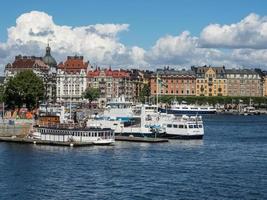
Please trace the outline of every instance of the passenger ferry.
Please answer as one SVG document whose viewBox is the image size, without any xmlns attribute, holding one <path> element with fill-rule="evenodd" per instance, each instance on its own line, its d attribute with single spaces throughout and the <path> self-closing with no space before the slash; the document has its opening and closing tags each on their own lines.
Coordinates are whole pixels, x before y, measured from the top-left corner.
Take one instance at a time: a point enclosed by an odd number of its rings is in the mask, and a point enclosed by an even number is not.
<svg viewBox="0 0 267 200">
<path fill-rule="evenodd" d="M 184 115 L 179 117 L 174 115 L 166 114 L 168 115 L 162 116 L 161 115 L 160 122 L 163 132 L 163 133 L 158 136 L 161 137 L 171 139 L 202 139 L 204 135 L 204 130 L 202 118 L 201 116 L 188 116 Z"/>
<path fill-rule="evenodd" d="M 159 132 L 159 128 L 161 127 L 156 127 L 154 122 L 151 117 L 146 115 L 145 109 L 146 107 L 145 106 L 141 106 L 137 107 L 133 106 L 130 111 L 131 115 L 128 114 L 130 113 L 125 113 L 122 109 L 122 111 L 117 110 L 116 113 L 111 109 L 110 111 L 113 115 L 109 115 L 105 111 L 103 115 L 102 115 L 91 117 L 93 118 L 88 119 L 87 123 L 87 127 L 95 127 L 108 128 L 108 127 L 114 130 L 116 136 L 117 135 L 127 136 L 146 137 L 155 137 Z"/>
<path fill-rule="evenodd" d="M 97 127 L 93 128 L 83 127 L 73 123 L 59 123 L 59 116 L 44 116 L 39 119 L 38 123 L 34 126 L 34 130 L 32 136 L 37 139 L 48 141 L 61 142 L 78 142 L 83 143 L 91 142 L 95 144 L 107 145 L 115 142 L 115 138 L 114 131 L 109 128 L 101 128 Z"/>
<path fill-rule="evenodd" d="M 108 116 L 97 116 L 88 120 L 87 126 L 100 127 L 105 128 L 109 127 L 115 131 L 115 135 L 131 136 L 156 137 L 161 137 L 175 139 L 202 139 L 204 134 L 203 122 L 201 116 L 185 116 L 179 117 L 172 114 L 160 113 L 158 111 L 158 107 L 155 105 L 139 104 L 141 105 L 132 106 L 131 110 L 132 116 L 122 117 L 124 113 L 118 113 L 119 119 L 116 115 Z"/>
<path fill-rule="evenodd" d="M 207 106 L 189 105 L 188 105 L 185 103 L 180 104 L 176 102 L 172 104 L 170 108 L 159 108 L 159 111 L 163 113 L 165 113 L 177 115 L 195 115 L 212 114 L 216 114 L 216 109 L 212 107 Z"/>
</svg>

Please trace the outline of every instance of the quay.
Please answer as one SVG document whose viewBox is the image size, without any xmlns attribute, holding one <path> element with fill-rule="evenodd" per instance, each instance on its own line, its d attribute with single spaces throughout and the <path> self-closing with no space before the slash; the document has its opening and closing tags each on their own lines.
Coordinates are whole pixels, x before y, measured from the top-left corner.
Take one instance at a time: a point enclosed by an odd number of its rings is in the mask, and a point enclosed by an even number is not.
<svg viewBox="0 0 267 200">
<path fill-rule="evenodd" d="M 42 140 L 26 138 L 12 137 L 0 137 L 0 142 L 14 143 L 23 144 L 29 144 L 42 145 L 59 146 L 65 146 L 76 147 L 80 147 L 91 146 L 95 144 L 92 142 L 66 142 L 52 141 Z"/>
<path fill-rule="evenodd" d="M 168 139 L 156 138 L 141 137 L 137 137 L 121 136 L 115 136 L 115 141 L 120 141 L 133 142 L 137 142 L 152 143 L 160 143 L 169 142 Z"/>
</svg>

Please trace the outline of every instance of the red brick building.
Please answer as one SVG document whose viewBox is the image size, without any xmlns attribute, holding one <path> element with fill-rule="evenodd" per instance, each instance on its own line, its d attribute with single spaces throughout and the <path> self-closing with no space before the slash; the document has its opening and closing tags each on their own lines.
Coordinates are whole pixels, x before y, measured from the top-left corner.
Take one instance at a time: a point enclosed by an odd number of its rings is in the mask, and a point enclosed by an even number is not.
<svg viewBox="0 0 267 200">
<path fill-rule="evenodd" d="M 132 101 L 135 96 L 134 86 L 131 80 L 129 71 L 123 70 L 113 70 L 110 68 L 104 69 L 96 68 L 96 69 L 87 73 L 87 85 L 88 87 L 99 88 L 100 90 L 101 96 L 101 100 L 103 104 L 107 101 L 112 100 L 110 99 L 117 98 L 123 96 L 124 96 L 126 100 Z"/>
<path fill-rule="evenodd" d="M 195 75 L 193 71 L 168 69 L 159 70 L 159 68 L 156 72 L 151 75 L 150 81 L 151 95 L 156 95 L 158 89 L 158 94 L 163 95 L 184 96 L 194 96 L 195 94 L 195 83 L 196 79 Z M 157 82 L 157 76 L 159 81 Z M 157 85 L 159 82 L 158 86 Z"/>
</svg>

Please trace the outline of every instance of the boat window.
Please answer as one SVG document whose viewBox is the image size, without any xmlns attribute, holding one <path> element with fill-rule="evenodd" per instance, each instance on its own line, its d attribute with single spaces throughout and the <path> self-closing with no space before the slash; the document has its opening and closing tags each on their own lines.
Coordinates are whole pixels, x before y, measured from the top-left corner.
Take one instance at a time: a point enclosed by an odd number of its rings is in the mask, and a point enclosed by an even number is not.
<svg viewBox="0 0 267 200">
<path fill-rule="evenodd" d="M 184 128 L 184 125 L 179 125 L 179 128 Z"/>
<path fill-rule="evenodd" d="M 198 125 L 194 125 L 194 128 L 198 128 Z"/>
<path fill-rule="evenodd" d="M 179 125 L 175 124 L 174 123 L 173 128 L 177 128 L 178 126 Z"/>
<path fill-rule="evenodd" d="M 184 125 L 184 128 L 187 128 L 187 125 Z"/>
<path fill-rule="evenodd" d="M 202 128 L 202 125 L 199 125 L 199 128 Z"/>
<path fill-rule="evenodd" d="M 172 124 L 167 124 L 168 129 L 169 128 L 172 128 Z"/>
<path fill-rule="evenodd" d="M 193 125 L 189 125 L 189 128 L 192 129 L 193 127 Z"/>
</svg>

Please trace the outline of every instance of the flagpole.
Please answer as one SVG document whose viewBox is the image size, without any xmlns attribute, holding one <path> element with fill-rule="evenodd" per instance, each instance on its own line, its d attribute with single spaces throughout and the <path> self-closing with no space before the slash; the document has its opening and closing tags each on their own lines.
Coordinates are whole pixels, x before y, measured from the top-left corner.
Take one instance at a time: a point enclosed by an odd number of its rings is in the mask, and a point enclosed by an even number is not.
<svg viewBox="0 0 267 200">
<path fill-rule="evenodd" d="M 158 76 L 159 76 L 157 71 L 157 81 L 156 80 L 157 86 L 157 94 L 156 98 L 157 108 L 158 106 L 158 97 L 159 93 L 158 95 L 159 90 L 158 92 L 159 88 L 159 82 L 158 84 L 159 77 Z"/>
</svg>

